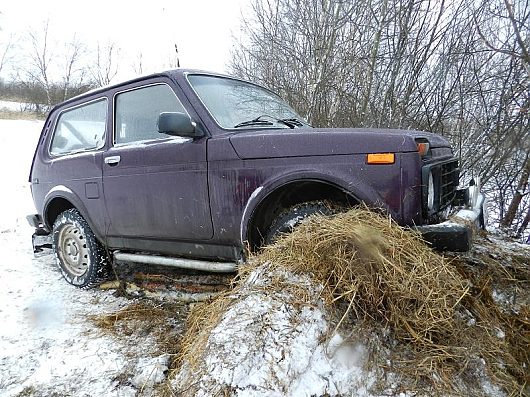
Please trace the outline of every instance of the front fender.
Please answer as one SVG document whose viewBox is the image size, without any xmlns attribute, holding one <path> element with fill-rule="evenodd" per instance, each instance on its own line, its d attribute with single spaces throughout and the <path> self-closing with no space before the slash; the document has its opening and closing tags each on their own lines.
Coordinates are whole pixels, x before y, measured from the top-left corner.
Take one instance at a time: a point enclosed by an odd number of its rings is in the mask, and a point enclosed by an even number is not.
<svg viewBox="0 0 530 397">
<path fill-rule="evenodd" d="M 243 210 L 240 227 L 240 238 L 243 244 L 248 238 L 249 227 L 256 209 L 268 196 L 278 189 L 283 187 L 291 183 L 306 181 L 319 182 L 331 185 L 342 190 L 356 200 L 367 204 L 368 206 L 381 208 L 389 212 L 393 216 L 397 215 L 388 206 L 381 197 L 377 191 L 373 189 L 370 185 L 354 175 L 349 175 L 349 181 L 346 181 L 333 175 L 316 171 L 302 171 L 300 172 L 293 172 L 274 179 L 268 180 L 259 187 L 255 189 L 249 198 Z"/>
</svg>

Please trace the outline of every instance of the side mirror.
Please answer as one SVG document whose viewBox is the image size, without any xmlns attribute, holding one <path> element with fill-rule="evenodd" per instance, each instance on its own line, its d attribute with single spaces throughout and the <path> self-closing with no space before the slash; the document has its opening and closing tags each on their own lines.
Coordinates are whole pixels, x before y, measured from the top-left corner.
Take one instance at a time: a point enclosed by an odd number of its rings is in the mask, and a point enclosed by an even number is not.
<svg viewBox="0 0 530 397">
<path fill-rule="evenodd" d="M 177 112 L 164 112 L 159 115 L 158 120 L 158 132 L 174 136 L 195 137 L 196 135 L 195 131 L 196 131 L 195 123 L 193 123 L 188 115 L 183 113 Z"/>
</svg>

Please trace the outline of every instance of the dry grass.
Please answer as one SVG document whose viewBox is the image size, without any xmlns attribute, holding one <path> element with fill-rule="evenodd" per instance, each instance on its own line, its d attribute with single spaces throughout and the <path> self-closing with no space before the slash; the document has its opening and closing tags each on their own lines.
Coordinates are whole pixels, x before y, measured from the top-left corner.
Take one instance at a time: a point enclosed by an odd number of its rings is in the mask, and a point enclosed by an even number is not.
<svg viewBox="0 0 530 397">
<path fill-rule="evenodd" d="M 483 360 L 485 369 L 491 379 L 512 395 L 522 395 L 528 392 L 529 344 L 528 306 L 516 315 L 508 315 L 499 310 L 492 298 L 488 286 L 468 273 L 469 267 L 465 261 L 443 257 L 430 249 L 418 235 L 400 228 L 392 220 L 363 209 L 353 209 L 348 212 L 329 217 L 311 217 L 295 230 L 250 259 L 249 265 L 240 270 L 240 282 L 235 284 L 234 290 L 223 294 L 209 304 L 198 305 L 189 315 L 187 332 L 182 341 L 179 360 L 193 367 L 200 362 L 211 330 L 216 326 L 237 295 L 254 266 L 266 263 L 270 266 L 300 274 L 310 274 L 315 282 L 324 286 L 322 296 L 331 312 L 337 313 L 337 326 L 344 333 L 357 332 L 360 325 L 367 333 L 390 329 L 391 335 L 383 348 L 391 352 L 391 371 L 402 375 L 407 389 L 421 393 L 459 394 L 477 385 L 476 362 Z M 289 286 L 302 302 L 305 298 L 304 287 Z M 281 290 L 287 286 L 273 283 L 269 288 Z"/>
<path fill-rule="evenodd" d="M 174 303 L 158 302 L 147 300 L 141 300 L 133 303 L 115 313 L 91 316 L 90 319 L 96 326 L 105 332 L 120 337 L 137 337 L 142 338 L 148 336 L 154 337 L 157 343 L 158 354 L 166 353 L 175 356 L 178 352 L 178 344 L 174 342 L 179 339 L 184 331 L 184 320 L 187 314 L 187 307 L 180 303 Z"/>
<path fill-rule="evenodd" d="M 114 313 L 90 316 L 90 320 L 102 331 L 119 338 L 126 338 L 128 343 L 135 344 L 147 337 L 153 338 L 156 343 L 153 350 L 147 354 L 157 355 L 166 354 L 170 355 L 170 367 L 179 353 L 179 345 L 177 341 L 183 336 L 187 311 L 187 306 L 180 303 L 158 302 L 151 300 L 139 300 Z M 157 395 L 166 395 L 170 389 L 163 383 L 156 386 L 153 392 Z M 123 382 L 128 383 L 129 375 L 124 374 Z M 145 395 L 142 387 L 137 395 Z"/>
<path fill-rule="evenodd" d="M 180 367 L 184 361 L 193 369 L 197 369 L 201 361 L 211 331 L 221 320 L 223 315 L 234 299 L 226 292 L 219 295 L 211 302 L 202 302 L 195 305 L 190 312 L 187 321 L 187 328 L 185 333 L 179 344 L 180 346 L 176 367 Z"/>
<path fill-rule="evenodd" d="M 508 363 L 505 367 L 498 365 L 491 368 L 495 377 L 502 379 L 506 383 L 511 383 L 511 387 L 506 388 L 514 395 L 530 395 L 530 324 L 530 250 L 525 256 L 523 249 L 516 251 L 491 242 L 487 236 L 481 236 L 472 252 L 456 259 L 455 264 L 458 270 L 473 286 L 463 305 L 477 320 L 477 329 L 467 338 L 472 339 L 475 334 L 480 340 L 486 333 L 492 336 L 497 335 L 501 330 L 504 335 L 502 339 L 491 337 L 495 341 L 485 354 L 489 353 L 491 357 L 490 361 Z"/>
<path fill-rule="evenodd" d="M 293 233 L 284 237 L 276 244 L 266 248 L 256 260 L 276 263 L 296 273 L 311 273 L 316 281 L 326 286 L 326 300 L 330 303 L 341 300 L 348 301 L 348 308 L 342 316 L 346 317 L 352 310 L 357 319 L 369 319 L 394 326 L 400 339 L 413 341 L 420 344 L 433 345 L 444 339 L 453 321 L 455 306 L 468 292 L 468 285 L 447 260 L 426 247 L 419 237 L 396 226 L 390 219 L 384 218 L 370 211 L 353 210 L 330 218 L 313 217 Z"/>
<path fill-rule="evenodd" d="M 186 332 L 178 343 L 179 347 L 179 352 L 176 358 L 174 368 L 180 368 L 184 362 L 194 370 L 198 370 L 211 332 L 221 320 L 228 308 L 233 302 L 239 288 L 242 286 L 240 277 L 232 282 L 230 290 L 225 291 L 220 293 L 211 301 L 200 302 L 193 305 L 190 309 L 186 322 Z"/>
</svg>

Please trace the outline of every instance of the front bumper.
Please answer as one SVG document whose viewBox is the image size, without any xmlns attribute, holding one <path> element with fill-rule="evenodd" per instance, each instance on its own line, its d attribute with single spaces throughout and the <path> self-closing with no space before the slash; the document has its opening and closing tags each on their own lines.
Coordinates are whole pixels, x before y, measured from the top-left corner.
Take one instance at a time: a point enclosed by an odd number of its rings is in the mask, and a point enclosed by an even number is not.
<svg viewBox="0 0 530 397">
<path fill-rule="evenodd" d="M 32 244 L 34 253 L 41 252 L 45 248 L 52 248 L 52 240 L 50 232 L 45 226 L 41 218 L 38 214 L 33 214 L 25 217 L 30 225 L 36 229 L 32 236 Z"/>
<path fill-rule="evenodd" d="M 452 216 L 448 220 L 438 224 L 419 226 L 414 228 L 421 233 L 423 238 L 436 250 L 462 252 L 468 251 L 472 245 L 473 232 L 477 229 L 484 229 L 487 221 L 487 211 L 485 203 L 485 198 L 481 191 L 478 183 L 474 183 L 462 192 L 467 205 Z"/>
</svg>

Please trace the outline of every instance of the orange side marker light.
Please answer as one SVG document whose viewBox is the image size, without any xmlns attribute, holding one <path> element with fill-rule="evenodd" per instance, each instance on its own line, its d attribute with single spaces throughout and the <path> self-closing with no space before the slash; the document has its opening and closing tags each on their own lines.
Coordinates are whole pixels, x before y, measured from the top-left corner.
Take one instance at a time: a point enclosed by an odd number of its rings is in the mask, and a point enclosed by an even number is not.
<svg viewBox="0 0 530 397">
<path fill-rule="evenodd" d="M 370 164 L 394 164 L 395 160 L 395 154 L 393 153 L 373 153 L 367 155 L 367 163 Z"/>
</svg>

